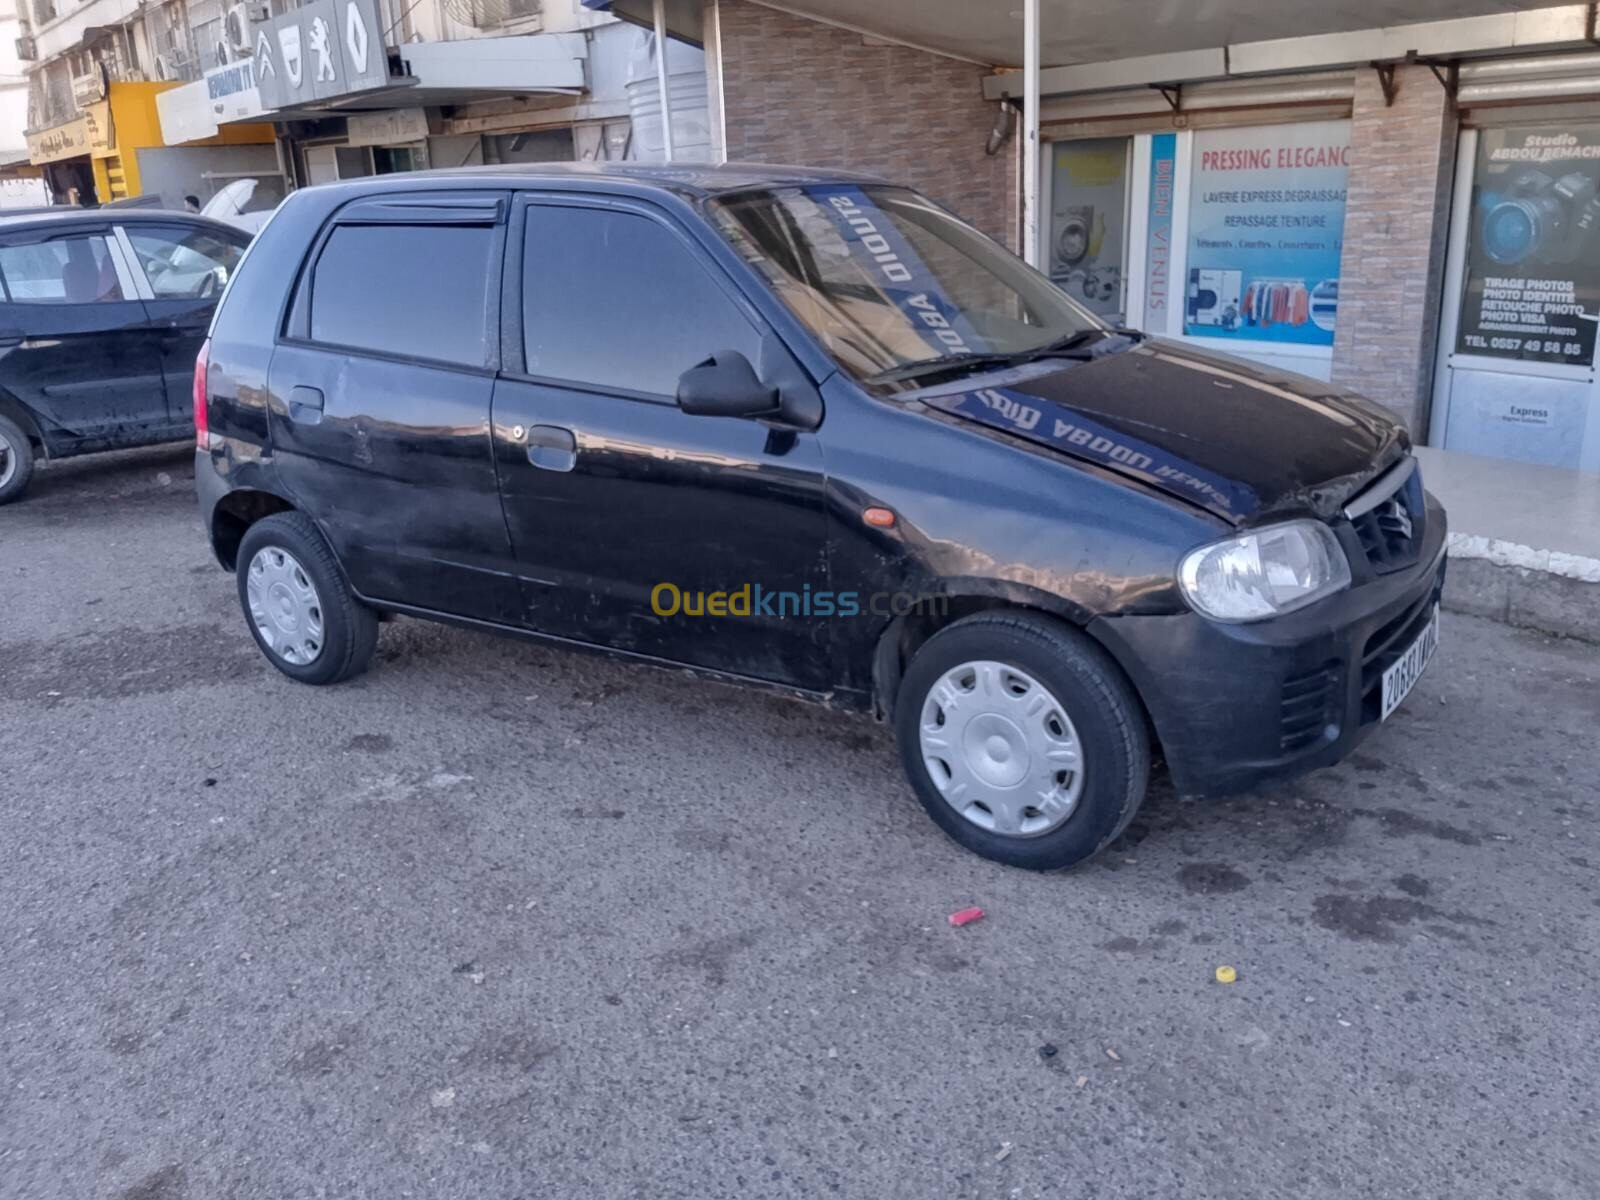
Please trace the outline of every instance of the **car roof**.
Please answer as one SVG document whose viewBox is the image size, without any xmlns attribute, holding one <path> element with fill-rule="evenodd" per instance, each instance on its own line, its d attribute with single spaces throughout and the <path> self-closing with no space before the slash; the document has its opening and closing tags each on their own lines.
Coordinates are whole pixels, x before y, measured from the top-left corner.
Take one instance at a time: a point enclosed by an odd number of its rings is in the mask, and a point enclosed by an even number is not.
<svg viewBox="0 0 1600 1200">
<path fill-rule="evenodd" d="M 47 210 L 36 210 L 10 215 L 0 209 L 0 234 L 31 230 L 70 226 L 74 224 L 100 226 L 110 223 L 129 225 L 152 223 L 170 224 L 177 222 L 198 226 L 243 232 L 225 223 L 184 210 L 169 210 L 140 207 L 120 207 L 104 206 L 92 208 L 69 206 L 60 206 Z"/>
<path fill-rule="evenodd" d="M 872 175 L 810 167 L 745 163 L 673 163 L 599 162 L 508 164 L 430 170 L 396 175 L 369 176 L 330 185 L 355 192 L 385 192 L 397 190 L 413 180 L 448 181 L 468 187 L 491 187 L 590 184 L 640 190 L 658 190 L 702 198 L 721 193 L 833 183 L 881 184 L 886 181 Z"/>
</svg>

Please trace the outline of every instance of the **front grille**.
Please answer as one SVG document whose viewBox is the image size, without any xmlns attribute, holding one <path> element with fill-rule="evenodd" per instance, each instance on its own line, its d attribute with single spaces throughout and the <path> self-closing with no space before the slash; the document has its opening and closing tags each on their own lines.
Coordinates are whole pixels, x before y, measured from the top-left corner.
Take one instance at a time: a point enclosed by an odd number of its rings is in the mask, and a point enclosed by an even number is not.
<svg viewBox="0 0 1600 1200">
<path fill-rule="evenodd" d="M 1413 458 L 1407 458 L 1397 467 L 1388 472 L 1349 504 L 1345 511 L 1354 528 L 1369 564 L 1377 574 L 1386 574 L 1414 565 L 1421 551 L 1426 517 L 1425 499 L 1420 473 Z"/>
<path fill-rule="evenodd" d="M 1283 752 L 1290 753 L 1305 749 L 1321 739 L 1330 726 L 1338 724 L 1333 711 L 1334 702 L 1339 693 L 1340 665 L 1337 661 L 1329 661 L 1314 669 L 1288 678 L 1284 682 L 1281 695 L 1280 745 Z"/>
</svg>

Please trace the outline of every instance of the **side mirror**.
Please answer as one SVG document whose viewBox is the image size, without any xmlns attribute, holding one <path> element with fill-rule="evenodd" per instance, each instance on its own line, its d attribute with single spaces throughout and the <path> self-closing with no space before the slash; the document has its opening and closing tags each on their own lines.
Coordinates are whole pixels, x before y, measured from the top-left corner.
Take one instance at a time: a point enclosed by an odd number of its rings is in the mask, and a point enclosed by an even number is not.
<svg viewBox="0 0 1600 1200">
<path fill-rule="evenodd" d="M 746 418 L 778 416 L 780 412 L 779 389 L 763 385 L 748 359 L 738 351 L 724 350 L 715 353 L 705 361 L 683 373 L 678 383 L 677 402 L 684 412 L 694 415 Z"/>
</svg>

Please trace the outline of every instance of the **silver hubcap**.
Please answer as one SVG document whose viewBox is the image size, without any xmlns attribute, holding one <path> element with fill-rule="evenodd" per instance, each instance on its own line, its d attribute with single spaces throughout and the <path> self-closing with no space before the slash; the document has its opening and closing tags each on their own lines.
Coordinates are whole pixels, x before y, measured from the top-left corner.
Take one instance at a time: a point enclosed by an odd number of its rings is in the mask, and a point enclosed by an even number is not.
<svg viewBox="0 0 1600 1200">
<path fill-rule="evenodd" d="M 944 674 L 929 691 L 922 707 L 920 743 L 924 763 L 942 798 L 966 820 L 992 833 L 1019 837 L 1039 836 L 1060 827 L 1074 812 L 1083 788 L 1082 748 L 1075 729 L 1057 698 L 1033 677 L 1005 663 L 978 661 L 959 665 Z"/>
<path fill-rule="evenodd" d="M 314 661 L 322 651 L 324 638 L 323 609 L 315 587 L 299 562 L 288 551 L 270 545 L 257 552 L 248 567 L 247 591 L 251 617 L 262 642 L 276 655 L 292 665 L 305 665 Z"/>
<path fill-rule="evenodd" d="M 4 487 L 11 479 L 15 472 L 18 458 L 16 451 L 4 435 L 0 435 L 0 487 Z"/>
</svg>

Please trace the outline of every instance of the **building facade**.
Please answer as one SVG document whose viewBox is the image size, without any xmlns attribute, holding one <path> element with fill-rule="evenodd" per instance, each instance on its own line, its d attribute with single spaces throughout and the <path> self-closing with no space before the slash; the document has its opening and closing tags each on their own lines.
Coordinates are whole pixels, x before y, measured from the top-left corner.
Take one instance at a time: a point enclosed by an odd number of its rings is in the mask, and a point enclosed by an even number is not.
<svg viewBox="0 0 1600 1200">
<path fill-rule="evenodd" d="M 1140 22 L 1147 4 L 1043 4 L 1058 19 L 1057 53 L 1080 59 L 1091 45 L 1104 57 L 1049 66 L 1041 74 L 1039 244 L 1022 247 L 1021 161 L 1012 114 L 1023 98 L 1021 31 L 949 1 L 869 10 L 829 0 L 712 0 L 673 8 L 678 31 L 707 45 L 715 146 L 726 157 L 825 163 L 872 171 L 913 184 L 1033 259 L 1073 297 L 1105 318 L 1362 392 L 1402 415 L 1419 443 L 1545 465 L 1600 472 L 1600 382 L 1594 369 L 1600 309 L 1600 57 L 1593 5 L 1560 5 L 1509 14 L 1464 2 L 1454 20 L 1403 22 L 1405 2 L 1368 5 L 1385 23 L 1250 42 L 1207 42 L 1211 28 L 1233 30 L 1241 19 L 1162 28 Z M 1348 14 L 1295 12 L 1295 29 L 1348 19 Z M 1244 19 L 1258 7 L 1241 0 L 1223 8 Z M 617 0 L 643 20 L 647 3 Z M 1003 59 L 995 47 L 1009 35 L 1015 50 Z"/>
</svg>

